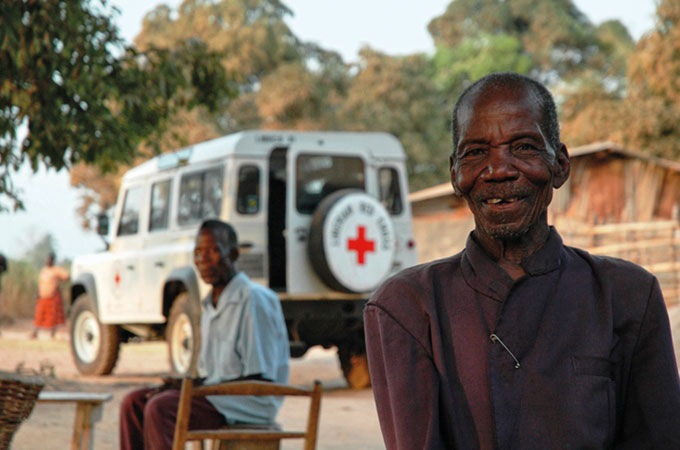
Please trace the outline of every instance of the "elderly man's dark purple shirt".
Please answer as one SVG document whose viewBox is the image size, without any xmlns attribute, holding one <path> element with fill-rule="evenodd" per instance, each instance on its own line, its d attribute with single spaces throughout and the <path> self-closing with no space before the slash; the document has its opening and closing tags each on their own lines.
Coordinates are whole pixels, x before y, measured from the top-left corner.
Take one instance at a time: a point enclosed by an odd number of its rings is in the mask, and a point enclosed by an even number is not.
<svg viewBox="0 0 680 450">
<path fill-rule="evenodd" d="M 680 390 L 667 313 L 657 280 L 642 268 L 623 260 L 596 256 L 564 245 L 553 228 L 545 245 L 521 263 L 526 275 L 514 281 L 470 236 L 465 249 L 455 256 L 411 268 L 389 279 L 374 295 L 365 309 L 365 328 L 370 371 L 383 435 L 388 449 L 581 449 L 585 448 L 680 449 Z"/>
</svg>

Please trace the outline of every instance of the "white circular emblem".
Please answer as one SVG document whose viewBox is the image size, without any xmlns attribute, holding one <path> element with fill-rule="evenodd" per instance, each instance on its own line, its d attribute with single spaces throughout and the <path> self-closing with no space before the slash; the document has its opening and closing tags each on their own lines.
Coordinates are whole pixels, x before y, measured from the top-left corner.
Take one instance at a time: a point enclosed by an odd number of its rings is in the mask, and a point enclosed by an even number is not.
<svg viewBox="0 0 680 450">
<path fill-rule="evenodd" d="M 328 211 L 323 224 L 323 247 L 328 267 L 337 281 L 349 290 L 356 292 L 364 292 L 372 290 L 386 277 L 392 267 L 395 248 L 395 232 L 389 215 L 383 206 L 374 198 L 362 192 L 353 192 L 345 195 L 335 202 Z"/>
</svg>

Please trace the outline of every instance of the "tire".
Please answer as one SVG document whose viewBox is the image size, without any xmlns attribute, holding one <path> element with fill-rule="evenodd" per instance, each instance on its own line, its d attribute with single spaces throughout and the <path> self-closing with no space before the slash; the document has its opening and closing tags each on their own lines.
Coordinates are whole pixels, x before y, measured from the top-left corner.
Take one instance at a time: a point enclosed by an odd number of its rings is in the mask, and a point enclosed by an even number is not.
<svg viewBox="0 0 680 450">
<path fill-rule="evenodd" d="M 340 346 L 338 349 L 338 356 L 343 374 L 346 381 L 350 388 L 355 389 L 364 389 L 371 386 L 370 376 L 368 366 L 367 357 L 365 352 L 357 353 L 353 352 L 347 347 Z"/>
<path fill-rule="evenodd" d="M 98 318 L 93 304 L 88 295 L 84 293 L 76 298 L 70 316 L 70 346 L 73 359 L 77 369 L 83 375 L 108 375 L 113 371 L 118 359 L 120 344 L 120 335 L 118 326 L 101 324 Z"/>
<path fill-rule="evenodd" d="M 179 376 L 195 374 L 200 346 L 200 310 L 197 304 L 191 301 L 191 300 L 186 292 L 182 292 L 176 298 L 171 308 L 166 331 L 166 339 L 168 347 L 168 353 L 170 369 L 173 374 Z"/>
<path fill-rule="evenodd" d="M 396 243 L 396 236 L 390 215 L 378 200 L 363 191 L 352 189 L 346 189 L 335 192 L 322 200 L 313 215 L 309 232 L 308 255 L 312 266 L 321 280 L 330 288 L 341 292 L 360 293 L 369 292 L 375 289 L 392 270 Z"/>
</svg>

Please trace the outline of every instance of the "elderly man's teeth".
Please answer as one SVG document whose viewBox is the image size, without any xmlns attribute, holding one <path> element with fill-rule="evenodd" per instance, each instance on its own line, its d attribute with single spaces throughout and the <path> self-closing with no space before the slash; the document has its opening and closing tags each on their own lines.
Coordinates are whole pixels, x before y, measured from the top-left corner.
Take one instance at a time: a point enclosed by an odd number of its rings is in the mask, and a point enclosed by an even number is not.
<svg viewBox="0 0 680 450">
<path fill-rule="evenodd" d="M 508 203 L 512 203 L 516 201 L 517 201 L 517 197 L 512 197 L 507 199 L 495 198 L 488 199 L 487 198 L 486 203 L 491 204 Z"/>
</svg>

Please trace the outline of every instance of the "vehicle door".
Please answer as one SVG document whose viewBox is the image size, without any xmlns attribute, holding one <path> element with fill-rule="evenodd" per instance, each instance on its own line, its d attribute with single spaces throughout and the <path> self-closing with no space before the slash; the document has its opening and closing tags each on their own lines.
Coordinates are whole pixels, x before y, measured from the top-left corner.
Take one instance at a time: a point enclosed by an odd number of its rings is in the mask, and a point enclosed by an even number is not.
<svg viewBox="0 0 680 450">
<path fill-rule="evenodd" d="M 230 191 L 231 197 L 229 216 L 227 220 L 234 226 L 239 238 L 240 254 L 236 264 L 237 270 L 243 271 L 255 282 L 267 285 L 268 280 L 265 268 L 266 240 L 267 230 L 266 213 L 267 197 L 265 187 L 266 162 L 262 159 L 238 158 L 229 169 Z"/>
<path fill-rule="evenodd" d="M 229 203 L 225 190 L 225 174 L 229 165 L 224 160 L 188 167 L 179 174 L 178 180 L 177 211 L 172 214 L 175 219 L 173 225 L 173 238 L 171 251 L 173 268 L 193 266 L 193 251 L 198 227 L 206 219 L 216 219 L 224 217 L 225 203 Z M 207 286 L 199 281 L 199 289 L 206 293 Z"/>
<path fill-rule="evenodd" d="M 315 270 L 311 267 L 307 249 L 308 235 L 313 213 L 324 198 L 336 191 L 347 188 L 366 190 L 366 176 L 367 164 L 362 154 L 368 154 L 368 149 L 342 148 L 293 143 L 287 150 L 287 179 L 288 187 L 286 203 L 287 282 L 287 291 L 292 294 L 303 292 L 324 291 L 328 289 L 315 274 Z"/>
<path fill-rule="evenodd" d="M 149 218 L 144 242 L 140 254 L 140 264 L 144 282 L 139 285 L 141 300 L 138 311 L 138 319 L 147 322 L 163 322 L 164 318 L 162 309 L 163 301 L 163 287 L 169 273 L 173 268 L 174 252 L 176 252 L 174 243 L 177 239 L 176 233 L 171 228 L 171 219 L 173 211 L 172 204 L 177 193 L 173 191 L 175 181 L 171 174 L 166 173 L 149 179 L 150 192 L 145 205 L 149 212 Z"/>
<path fill-rule="evenodd" d="M 410 205 L 406 198 L 407 188 L 407 174 L 402 161 L 384 161 L 378 165 L 377 176 L 379 200 L 391 217 L 395 230 L 396 248 L 394 264 L 392 269 L 393 273 L 417 263 L 417 255 L 413 235 Z"/>
<path fill-rule="evenodd" d="M 141 300 L 139 285 L 141 281 L 140 253 L 147 218 L 144 207 L 144 200 L 147 194 L 147 187 L 145 183 L 139 182 L 125 187 L 122 196 L 122 200 L 119 206 L 118 220 L 113 229 L 113 238 L 111 248 L 112 261 L 110 269 L 103 276 L 108 278 L 100 286 L 109 286 L 105 290 L 108 295 L 100 298 L 100 306 L 110 320 L 124 321 L 138 310 Z"/>
</svg>

